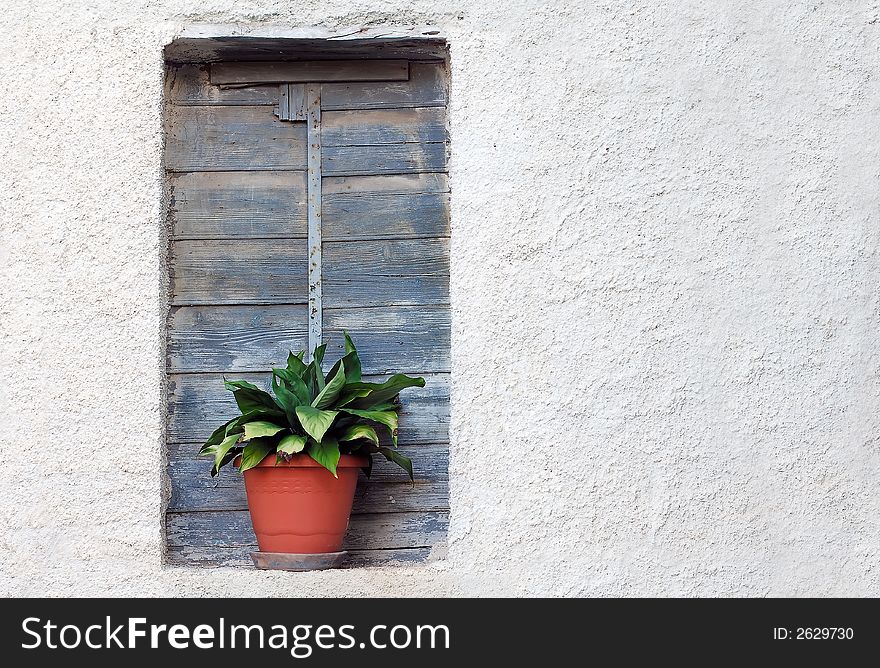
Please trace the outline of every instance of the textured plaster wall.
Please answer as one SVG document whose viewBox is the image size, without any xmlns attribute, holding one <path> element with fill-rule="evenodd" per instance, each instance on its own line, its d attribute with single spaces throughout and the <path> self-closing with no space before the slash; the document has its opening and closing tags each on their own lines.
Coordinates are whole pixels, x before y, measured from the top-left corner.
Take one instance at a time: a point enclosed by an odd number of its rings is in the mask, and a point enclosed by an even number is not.
<svg viewBox="0 0 880 668">
<path fill-rule="evenodd" d="M 0 230 L 3 482 L 0 497 L 0 591 L 4 594 L 505 595 L 880 595 L 880 418 L 880 258 L 880 5 L 876 2 L 546 2 L 367 0 L 145 0 L 125 2 L 67 0 L 59 3 L 5 3 L 0 16 L 0 141 Z M 453 229 L 452 518 L 447 559 L 426 566 L 298 574 L 173 569 L 162 566 L 164 237 L 162 205 L 162 49 L 183 27 L 199 23 L 293 26 L 433 24 L 451 41 Z"/>
</svg>

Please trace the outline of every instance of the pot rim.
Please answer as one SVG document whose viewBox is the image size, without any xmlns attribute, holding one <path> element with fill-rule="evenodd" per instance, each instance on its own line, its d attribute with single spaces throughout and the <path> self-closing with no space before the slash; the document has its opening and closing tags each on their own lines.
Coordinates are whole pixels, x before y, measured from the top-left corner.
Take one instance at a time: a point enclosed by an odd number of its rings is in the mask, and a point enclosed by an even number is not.
<svg viewBox="0 0 880 668">
<path fill-rule="evenodd" d="M 266 456 L 255 468 L 263 467 L 280 468 L 322 468 L 327 469 L 307 454 L 300 453 L 292 455 L 288 461 L 281 461 L 276 464 L 277 454 L 273 452 Z M 337 469 L 342 468 L 362 468 L 368 465 L 368 461 L 367 457 L 363 455 L 347 454 L 342 454 L 337 465 Z M 237 455 L 232 464 L 237 468 L 240 467 L 241 455 Z"/>
</svg>

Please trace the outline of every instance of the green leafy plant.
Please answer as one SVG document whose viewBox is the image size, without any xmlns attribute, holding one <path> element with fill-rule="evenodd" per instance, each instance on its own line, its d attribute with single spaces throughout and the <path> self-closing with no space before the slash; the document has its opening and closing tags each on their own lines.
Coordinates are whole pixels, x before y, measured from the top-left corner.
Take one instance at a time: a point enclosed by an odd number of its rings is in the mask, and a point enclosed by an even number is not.
<svg viewBox="0 0 880 668">
<path fill-rule="evenodd" d="M 406 471 L 413 478 L 412 462 L 396 450 L 400 391 L 410 387 L 424 387 L 425 379 L 398 374 L 379 384 L 361 381 L 361 362 L 349 334 L 345 333 L 345 355 L 335 363 L 325 377 L 322 366 L 326 345 L 317 346 L 309 363 L 303 361 L 304 351 L 289 354 L 286 368 L 272 368 L 272 395 L 243 380 L 224 380 L 226 389 L 232 391 L 241 414 L 217 428 L 200 450 L 200 454 L 215 458 L 210 475 L 215 476 L 222 467 L 241 455 L 240 470 L 245 471 L 257 465 L 268 455 L 276 452 L 277 462 L 304 452 L 336 476 L 336 468 L 341 454 L 365 454 L 370 461 L 364 472 L 369 476 L 373 454 L 380 454 Z M 378 435 L 387 430 L 393 447 L 382 444 Z"/>
</svg>

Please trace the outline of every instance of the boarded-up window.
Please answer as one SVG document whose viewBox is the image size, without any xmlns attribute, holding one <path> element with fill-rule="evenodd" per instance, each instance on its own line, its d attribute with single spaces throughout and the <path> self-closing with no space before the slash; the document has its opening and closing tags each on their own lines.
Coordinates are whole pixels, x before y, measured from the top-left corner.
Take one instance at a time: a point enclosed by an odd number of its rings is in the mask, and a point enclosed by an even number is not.
<svg viewBox="0 0 880 668">
<path fill-rule="evenodd" d="M 448 511 L 447 442 L 449 377 L 448 216 L 449 196 L 446 171 L 446 75 L 443 61 L 365 60 L 355 62 L 219 63 L 213 65 L 169 64 L 167 78 L 166 165 L 169 193 L 171 306 L 168 323 L 168 468 L 171 496 L 166 519 L 169 561 L 176 564 L 250 565 L 249 553 L 256 549 L 240 475 L 230 467 L 211 480 L 208 460 L 197 458 L 198 448 L 214 427 L 235 414 L 235 403 L 223 387 L 223 374 L 269 387 L 269 368 L 284 364 L 289 348 L 297 350 L 323 336 L 329 361 L 342 352 L 342 329 L 349 330 L 361 353 L 365 373 L 377 379 L 395 371 L 426 376 L 427 387 L 404 392 L 400 436 L 401 450 L 415 461 L 416 482 L 413 488 L 402 471 L 377 459 L 372 480 L 360 482 L 346 545 L 352 565 L 422 560 L 445 536 Z M 321 262 L 310 270 L 310 252 Z"/>
</svg>

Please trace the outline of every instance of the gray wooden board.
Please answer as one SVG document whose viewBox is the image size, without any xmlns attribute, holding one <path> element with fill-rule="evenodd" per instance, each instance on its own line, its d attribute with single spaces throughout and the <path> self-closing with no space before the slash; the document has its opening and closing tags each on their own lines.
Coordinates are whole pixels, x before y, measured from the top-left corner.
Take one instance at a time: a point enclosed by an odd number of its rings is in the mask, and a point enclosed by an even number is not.
<svg viewBox="0 0 880 668">
<path fill-rule="evenodd" d="M 239 413 L 232 394 L 223 388 L 223 378 L 221 374 L 170 374 L 168 380 L 168 441 L 174 443 L 203 443 L 214 429 Z M 425 388 L 409 388 L 401 394 L 399 442 L 408 446 L 448 442 L 449 415 L 449 375 L 445 373 L 432 374 L 421 372 L 426 381 Z M 270 383 L 270 373 L 235 373 L 226 375 L 230 378 L 247 380 L 268 391 Z"/>
<path fill-rule="evenodd" d="M 172 308 L 169 315 L 168 366 L 172 372 L 227 372 L 268 371 L 271 367 L 285 364 L 289 350 L 298 351 L 307 347 L 306 305 L 242 305 L 222 306 L 193 306 Z M 377 374 L 399 371 L 444 372 L 449 370 L 450 312 L 446 306 L 326 309 L 324 321 L 325 340 L 328 345 L 327 360 L 336 359 L 343 354 L 343 329 L 347 330 L 357 345 L 363 362 L 364 373 Z"/>
<path fill-rule="evenodd" d="M 448 511 L 427 512 L 373 513 L 352 516 L 343 546 L 345 550 L 429 547 L 441 542 L 445 537 L 448 520 Z M 212 548 L 228 546 L 257 546 L 251 523 L 249 511 L 170 512 L 166 514 L 168 547 L 182 546 Z"/>
<path fill-rule="evenodd" d="M 366 194 L 353 194 L 325 195 L 323 203 L 323 237 L 325 241 L 403 238 L 441 237 L 449 235 L 449 193 L 385 194 L 378 193 Z"/>
<path fill-rule="evenodd" d="M 242 87 L 223 87 L 211 85 L 209 81 L 208 64 L 184 64 L 170 67 L 166 73 L 165 97 L 167 101 L 180 106 L 219 105 L 275 105 L 278 100 L 278 86 L 272 84 Z"/>
<path fill-rule="evenodd" d="M 322 159 L 324 176 L 414 173 L 423 172 L 438 172 L 446 170 L 446 143 L 416 143 L 384 144 L 368 146 L 329 146 L 324 148 Z"/>
<path fill-rule="evenodd" d="M 238 303 L 305 303 L 307 299 L 307 241 L 300 239 L 240 239 L 242 240 L 176 241 L 172 246 L 170 269 L 172 278 L 172 305 Z"/>
<path fill-rule="evenodd" d="M 357 81 L 367 81 L 376 82 L 409 80 L 409 63 L 405 60 L 386 60 L 339 60 L 248 62 L 234 61 L 212 63 L 210 71 L 210 82 L 216 85 L 233 84 L 294 83 Z"/>
<path fill-rule="evenodd" d="M 358 306 L 418 305 L 448 304 L 449 244 L 448 239 L 395 239 L 359 241 L 325 242 L 323 256 L 323 299 L 325 309 Z"/>
<path fill-rule="evenodd" d="M 426 31 L 423 25 L 405 32 L 383 25 L 370 28 L 358 28 L 353 35 L 348 25 L 337 31 L 322 30 L 312 26 L 299 29 L 283 30 L 283 35 L 242 34 L 243 28 L 239 23 L 234 26 L 222 26 L 217 33 L 207 33 L 196 27 L 189 35 L 185 27 L 183 34 L 165 47 L 164 52 L 166 59 L 172 62 L 203 62 L 229 60 L 239 61 L 248 60 L 372 58 L 439 59 L 446 57 L 446 43 L 434 29 Z"/>
<path fill-rule="evenodd" d="M 393 174 L 368 176 L 346 176 L 324 177 L 322 183 L 322 195 L 327 196 L 339 195 L 376 194 L 390 195 L 395 194 L 446 193 L 450 191 L 447 174 L 441 172 L 435 173 Z"/>
<path fill-rule="evenodd" d="M 410 482 L 408 475 L 399 467 L 386 461 L 381 455 L 375 457 L 371 478 L 360 476 L 352 513 L 357 514 L 383 512 L 411 512 L 448 510 L 448 445 L 428 445 L 424 446 L 402 445 L 397 450 L 412 459 L 414 468 L 414 483 Z M 167 509 L 172 511 L 247 510 L 247 499 L 241 474 L 230 466 L 225 467 L 214 479 L 209 475 L 212 459 L 196 456 L 200 445 L 193 443 L 171 445 L 169 449 L 168 472 L 171 485 L 171 497 Z"/>
<path fill-rule="evenodd" d="M 233 172 L 200 172 L 169 174 L 170 193 L 169 210 L 172 221 L 174 238 L 181 239 L 295 237 L 307 238 L 306 173 L 290 171 L 237 171 Z"/>
<path fill-rule="evenodd" d="M 275 116 L 271 107 L 261 106 L 194 106 L 172 107 L 166 130 L 165 161 L 166 169 L 176 171 L 278 170 L 283 169 L 304 170 L 306 166 L 306 124 L 281 121 Z"/>
<path fill-rule="evenodd" d="M 396 108 L 417 107 L 444 107 L 447 102 L 446 70 L 443 63 L 431 63 L 411 62 L 410 67 L 410 80 L 386 82 L 379 86 L 372 82 L 327 83 L 322 85 L 322 109 L 329 110 Z M 186 64 L 169 68 L 166 79 L 166 99 L 180 106 L 205 105 L 276 105 L 278 101 L 278 86 L 273 84 L 253 86 L 217 86 L 210 83 L 207 65 Z"/>
<path fill-rule="evenodd" d="M 213 546 L 210 550 L 203 547 L 190 547 L 186 545 L 176 544 L 168 546 L 166 558 L 168 564 L 172 566 L 184 566 L 210 568 L 233 567 L 254 567 L 250 555 L 255 549 L 254 545 L 238 546 Z M 398 564 L 402 565 L 422 563 L 429 559 L 433 547 L 418 547 L 412 548 L 357 550 L 349 550 L 346 558 L 340 568 L 354 568 Z"/>
<path fill-rule="evenodd" d="M 382 144 L 443 142 L 447 140 L 445 120 L 445 108 L 430 107 L 426 108 L 363 110 L 347 111 L 326 111 L 323 115 L 321 133 L 323 146 L 364 146 Z"/>
<path fill-rule="evenodd" d="M 417 107 L 442 107 L 446 105 L 448 97 L 446 82 L 446 71 L 443 63 L 423 63 L 411 62 L 410 67 L 410 79 L 406 81 L 384 83 L 380 86 L 370 83 L 330 83 L 322 85 L 322 109 L 327 110 L 396 108 Z"/>
</svg>

